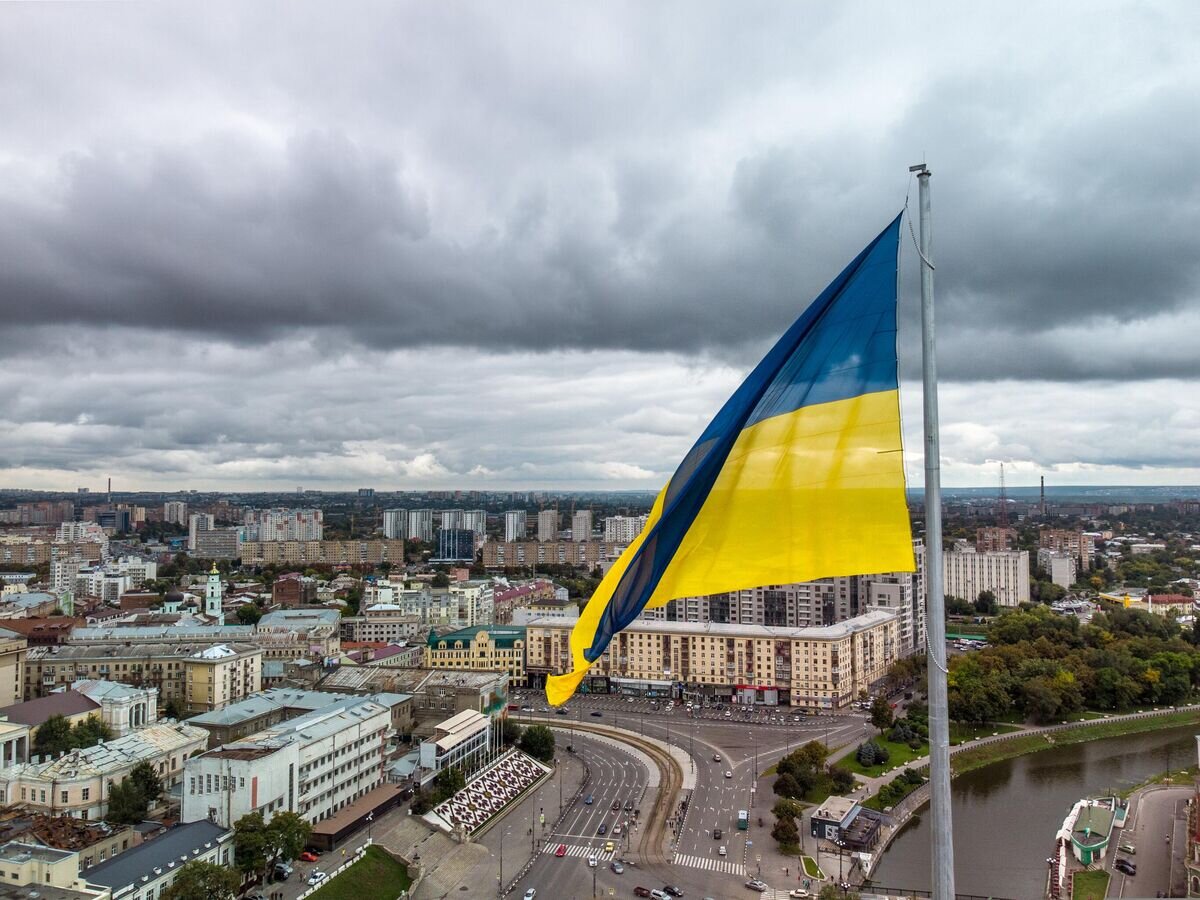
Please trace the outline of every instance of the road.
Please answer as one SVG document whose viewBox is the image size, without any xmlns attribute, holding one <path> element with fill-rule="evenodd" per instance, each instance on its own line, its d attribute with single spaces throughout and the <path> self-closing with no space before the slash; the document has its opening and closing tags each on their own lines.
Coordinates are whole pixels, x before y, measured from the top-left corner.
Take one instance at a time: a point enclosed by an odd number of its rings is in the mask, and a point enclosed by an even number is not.
<svg viewBox="0 0 1200 900">
<path fill-rule="evenodd" d="M 1186 849 L 1186 803 L 1193 789 L 1182 786 L 1149 791 L 1141 794 L 1134 812 L 1133 828 L 1126 827 L 1120 831 L 1117 844 L 1130 843 L 1137 849 L 1134 856 L 1118 851 L 1109 853 L 1108 867 L 1112 877 L 1108 896 L 1121 898 L 1154 897 L 1160 891 L 1169 896 L 1185 896 L 1186 875 L 1182 862 Z M 1132 877 L 1122 874 L 1112 866 L 1117 858 L 1128 858 L 1137 865 L 1137 875 Z"/>
</svg>

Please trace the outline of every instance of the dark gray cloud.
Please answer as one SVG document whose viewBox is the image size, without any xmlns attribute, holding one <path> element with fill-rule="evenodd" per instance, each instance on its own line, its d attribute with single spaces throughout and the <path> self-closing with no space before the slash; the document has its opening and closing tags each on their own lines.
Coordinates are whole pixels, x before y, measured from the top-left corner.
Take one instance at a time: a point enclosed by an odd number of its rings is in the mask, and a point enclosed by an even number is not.
<svg viewBox="0 0 1200 900">
<path fill-rule="evenodd" d="M 973 384 L 988 404 L 959 402 L 964 431 L 949 444 L 950 467 L 964 478 L 982 477 L 993 457 L 1086 479 L 1141 459 L 1167 471 L 1184 470 L 1190 440 L 1144 453 L 1082 433 L 1073 446 L 1025 433 L 1025 422 L 1054 420 L 1007 409 L 1004 385 L 1032 409 L 1048 397 L 1094 413 L 1111 393 L 1134 398 L 1140 385 L 1192 393 L 1200 368 L 1186 338 L 1200 325 L 1200 117 L 1196 116 L 1200 11 L 1190 4 L 1061 5 L 1039 12 L 1037 29 L 1004 4 L 937 5 L 922 17 L 883 2 L 853 6 L 546 3 L 512 11 L 488 5 L 362 4 L 353 14 L 322 4 L 212 4 L 192 11 L 140 5 L 6 7 L 0 41 L 0 302 L 6 326 L 0 469 L 28 482 L 102 468 L 216 482 L 476 479 L 490 483 L 626 481 L 654 488 L 747 366 L 914 191 L 906 167 L 926 155 L 933 171 L 941 375 L 949 386 Z M 905 378 L 917 376 L 915 259 L 906 232 L 902 263 L 901 359 Z"/>
</svg>

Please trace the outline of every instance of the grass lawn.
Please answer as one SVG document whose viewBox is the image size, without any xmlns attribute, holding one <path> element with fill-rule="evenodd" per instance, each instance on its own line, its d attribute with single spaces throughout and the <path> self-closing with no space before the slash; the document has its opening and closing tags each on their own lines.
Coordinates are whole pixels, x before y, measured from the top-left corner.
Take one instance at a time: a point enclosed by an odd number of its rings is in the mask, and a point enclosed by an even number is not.
<svg viewBox="0 0 1200 900">
<path fill-rule="evenodd" d="M 1106 871 L 1101 870 L 1076 872 L 1073 877 L 1072 900 L 1104 900 L 1106 894 L 1110 876 Z"/>
<path fill-rule="evenodd" d="M 409 889 L 411 882 L 406 866 L 376 845 L 368 847 L 363 858 L 329 881 L 311 896 L 317 900 L 395 900 L 401 890 Z"/>
<path fill-rule="evenodd" d="M 884 747 L 889 752 L 889 758 L 886 763 L 865 767 L 859 763 L 853 752 L 842 759 L 838 764 L 852 772 L 868 776 L 878 776 L 893 768 L 904 768 L 911 760 L 928 755 L 928 744 L 923 744 L 920 749 L 914 750 L 906 744 L 896 743 L 876 737 L 874 741 Z"/>
<path fill-rule="evenodd" d="M 998 734 L 1009 733 L 1019 730 L 1018 726 L 998 724 L 972 725 L 956 722 L 952 722 L 950 726 L 950 745 L 957 745 L 969 741 Z"/>
<path fill-rule="evenodd" d="M 806 855 L 802 857 L 802 861 L 805 873 L 810 878 L 821 880 L 825 880 L 825 875 L 814 858 Z"/>
</svg>

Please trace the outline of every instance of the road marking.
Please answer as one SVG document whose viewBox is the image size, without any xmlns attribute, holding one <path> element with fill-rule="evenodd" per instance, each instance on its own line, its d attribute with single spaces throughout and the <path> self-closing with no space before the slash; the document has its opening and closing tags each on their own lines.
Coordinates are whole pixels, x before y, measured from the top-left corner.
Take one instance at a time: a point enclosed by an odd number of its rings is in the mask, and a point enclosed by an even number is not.
<svg viewBox="0 0 1200 900">
<path fill-rule="evenodd" d="M 567 845 L 566 857 L 585 858 L 595 855 L 601 860 L 608 861 L 614 858 L 616 854 L 615 848 L 613 851 L 598 850 L 593 846 Z M 543 848 L 543 854 L 554 854 L 558 847 L 563 842 L 559 842 L 549 844 Z"/>
<path fill-rule="evenodd" d="M 742 865 L 727 858 L 715 857 L 708 857 L 676 853 L 673 862 L 677 865 L 709 871 L 716 871 L 741 877 L 745 875 L 745 870 Z"/>
</svg>

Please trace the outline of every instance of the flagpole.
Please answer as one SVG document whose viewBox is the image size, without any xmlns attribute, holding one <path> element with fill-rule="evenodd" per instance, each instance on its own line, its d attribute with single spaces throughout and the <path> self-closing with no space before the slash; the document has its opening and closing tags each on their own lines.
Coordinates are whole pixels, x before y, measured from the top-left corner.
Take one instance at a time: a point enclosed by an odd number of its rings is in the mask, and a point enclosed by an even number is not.
<svg viewBox="0 0 1200 900">
<path fill-rule="evenodd" d="M 920 242 L 923 373 L 926 552 L 927 618 L 930 770 L 932 833 L 931 887 L 934 900 L 955 900 L 949 754 L 949 728 L 947 688 L 940 455 L 933 289 L 932 234 L 929 186 L 930 172 L 923 163 L 909 168 L 917 174 L 919 189 L 919 219 Z"/>
</svg>

